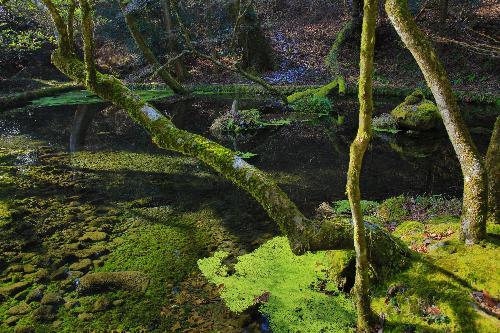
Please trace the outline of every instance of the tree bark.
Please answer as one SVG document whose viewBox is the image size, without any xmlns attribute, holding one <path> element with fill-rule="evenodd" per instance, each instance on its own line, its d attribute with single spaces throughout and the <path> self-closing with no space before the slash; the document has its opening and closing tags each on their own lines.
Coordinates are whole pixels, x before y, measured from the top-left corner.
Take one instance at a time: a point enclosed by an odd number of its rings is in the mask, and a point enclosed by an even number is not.
<svg viewBox="0 0 500 333">
<path fill-rule="evenodd" d="M 167 51 L 172 54 L 177 53 L 179 50 L 176 35 L 173 30 L 174 26 L 168 0 L 162 0 L 161 4 L 162 4 L 163 15 L 166 35 L 167 41 Z M 176 78 L 181 81 L 185 79 L 186 73 L 186 69 L 181 59 L 174 60 L 174 70 Z"/>
<path fill-rule="evenodd" d="M 488 175 L 488 221 L 491 223 L 500 223 L 500 185 L 499 181 L 500 173 L 500 115 L 496 120 L 490 142 L 487 152 L 485 162 Z"/>
<path fill-rule="evenodd" d="M 439 22 L 442 24 L 446 23 L 447 17 L 448 19 L 448 5 L 449 1 L 447 0 L 440 0 L 439 9 L 440 13 L 439 18 Z"/>
<path fill-rule="evenodd" d="M 350 148 L 350 159 L 347 178 L 347 192 L 351 208 L 354 227 L 354 246 L 356 254 L 356 271 L 354 291 L 356 299 L 357 318 L 357 332 L 370 332 L 371 323 L 374 317 L 370 307 L 369 288 L 369 265 L 365 229 L 361 208 L 360 177 L 363 159 L 365 153 L 372 135 L 372 119 L 373 107 L 372 84 L 375 37 L 376 21 L 378 10 L 378 0 L 365 0 L 361 40 L 360 65 L 359 92 L 358 96 L 360 105 L 358 132 Z"/>
<path fill-rule="evenodd" d="M 94 28 L 92 16 L 92 9 L 88 0 L 79 0 L 81 12 L 82 12 L 82 33 L 84 40 L 84 57 L 86 77 L 86 85 L 90 87 L 95 86 L 96 76 L 96 68 L 94 60 L 94 38 L 93 36 L 94 32 Z M 70 26 L 69 22 L 67 26 Z"/>
<path fill-rule="evenodd" d="M 160 68 L 158 74 L 161 78 L 175 93 L 182 94 L 186 94 L 189 92 L 169 73 L 167 68 L 162 67 L 158 60 L 152 51 L 148 46 L 138 27 L 134 16 L 127 7 L 127 4 L 122 0 L 118 0 L 128 28 L 138 48 L 139 48 L 147 62 L 156 69 Z"/>
<path fill-rule="evenodd" d="M 447 74 L 435 51 L 415 22 L 408 7 L 407 0 L 386 0 L 386 11 L 392 23 L 400 37 L 410 51 L 417 62 L 435 99 L 451 142 L 459 160 L 464 178 L 463 207 L 461 219 L 461 238 L 468 244 L 473 244 L 485 238 L 486 234 L 487 192 L 487 181 L 486 172 L 480 155 L 474 144 L 460 112 L 458 104 L 453 94 Z"/>
</svg>

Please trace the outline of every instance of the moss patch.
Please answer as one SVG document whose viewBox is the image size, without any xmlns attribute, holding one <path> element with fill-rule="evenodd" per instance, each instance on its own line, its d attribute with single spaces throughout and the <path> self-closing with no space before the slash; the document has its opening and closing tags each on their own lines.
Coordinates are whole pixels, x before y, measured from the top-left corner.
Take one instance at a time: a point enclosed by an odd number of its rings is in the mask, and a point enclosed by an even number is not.
<svg viewBox="0 0 500 333">
<path fill-rule="evenodd" d="M 201 270 L 208 279 L 217 285 L 223 285 L 221 296 L 232 311 L 241 312 L 250 307 L 260 304 L 259 311 L 268 317 L 273 332 L 318 332 L 322 331 L 335 332 L 347 332 L 352 330 L 355 322 L 355 315 L 352 302 L 338 291 L 333 283 L 326 283 L 328 260 L 327 252 L 309 253 L 302 256 L 296 256 L 291 252 L 287 238 L 278 237 L 268 242 L 252 253 L 240 257 L 234 267 L 235 273 L 231 275 L 223 262 L 229 254 L 224 252 L 217 252 L 212 257 L 200 260 L 198 264 Z"/>
</svg>

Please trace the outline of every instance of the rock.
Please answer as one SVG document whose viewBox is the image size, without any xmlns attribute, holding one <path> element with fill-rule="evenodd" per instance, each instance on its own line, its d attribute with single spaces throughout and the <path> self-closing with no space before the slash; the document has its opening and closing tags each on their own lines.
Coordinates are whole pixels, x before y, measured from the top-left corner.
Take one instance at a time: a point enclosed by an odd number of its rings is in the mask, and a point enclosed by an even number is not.
<svg viewBox="0 0 500 333">
<path fill-rule="evenodd" d="M 67 267 L 63 266 L 61 267 L 60 267 L 51 274 L 50 277 L 51 280 L 62 280 L 66 278 L 67 277 L 68 269 Z"/>
<path fill-rule="evenodd" d="M 35 328 L 31 326 L 17 326 L 14 331 L 14 333 L 33 333 L 35 332 Z"/>
<path fill-rule="evenodd" d="M 87 258 L 75 263 L 71 264 L 69 267 L 70 270 L 77 271 L 88 271 L 89 269 L 92 265 L 92 260 L 91 260 Z"/>
<path fill-rule="evenodd" d="M 100 297 L 94 302 L 93 307 L 93 312 L 100 312 L 105 311 L 110 308 L 112 303 L 111 302 L 107 297 L 103 296 L 101 297 Z"/>
<path fill-rule="evenodd" d="M 124 302 L 124 300 L 120 299 L 116 300 L 115 300 L 112 302 L 113 306 L 121 306 Z"/>
<path fill-rule="evenodd" d="M 93 260 L 92 263 L 94 267 L 95 268 L 102 267 L 104 264 L 104 260 Z"/>
<path fill-rule="evenodd" d="M 138 292 L 143 292 L 146 290 L 149 283 L 149 278 L 144 273 L 135 271 L 122 271 L 120 272 L 106 272 L 88 273 L 79 280 L 78 291 L 83 294 L 89 294 L 103 291 L 116 290 L 126 290 Z"/>
<path fill-rule="evenodd" d="M 69 277 L 72 278 L 79 278 L 83 276 L 84 274 L 83 272 L 79 271 L 70 271 L 68 274 Z"/>
<path fill-rule="evenodd" d="M 87 232 L 77 240 L 81 241 L 101 241 L 106 240 L 108 236 L 107 233 L 100 231 L 89 231 L 91 232 Z"/>
<path fill-rule="evenodd" d="M 43 296 L 41 300 L 41 304 L 46 305 L 55 305 L 55 306 L 59 305 L 63 303 L 63 299 L 60 295 L 59 293 L 51 292 L 49 293 L 47 293 Z"/>
<path fill-rule="evenodd" d="M 43 291 L 47 288 L 44 286 L 40 286 L 30 291 L 26 297 L 26 302 L 29 303 L 33 302 L 37 302 L 41 300 L 43 296 Z"/>
<path fill-rule="evenodd" d="M 69 310 L 80 306 L 81 305 L 79 301 L 73 299 L 69 299 L 64 303 L 64 307 Z"/>
<path fill-rule="evenodd" d="M 18 320 L 22 317 L 16 316 L 10 316 L 12 317 L 8 317 L 5 321 L 5 324 L 8 326 L 14 326 L 17 321 L 20 321 Z"/>
<path fill-rule="evenodd" d="M 28 273 L 27 274 L 35 272 L 36 268 L 34 265 L 30 264 L 25 264 L 27 265 L 23 265 L 23 269 L 24 273 Z"/>
<path fill-rule="evenodd" d="M 85 249 L 79 250 L 74 253 L 76 257 L 81 259 L 86 258 L 97 258 L 109 253 L 109 251 L 106 247 L 102 245 L 96 244 L 89 248 Z"/>
<path fill-rule="evenodd" d="M 55 307 L 51 305 L 41 305 L 39 308 L 35 309 L 32 313 L 32 317 L 35 322 L 45 322 L 54 320 L 55 316 Z"/>
<path fill-rule="evenodd" d="M 0 294 L 4 295 L 5 296 L 11 296 L 11 297 L 20 292 L 31 286 L 32 283 L 27 281 L 21 281 L 5 287 L 0 288 Z"/>
<path fill-rule="evenodd" d="M 27 303 L 23 302 L 15 306 L 8 309 L 6 312 L 7 315 L 23 315 L 31 311 L 31 308 Z"/>
<path fill-rule="evenodd" d="M 44 282 L 48 282 L 50 278 L 49 272 L 46 268 L 42 268 L 40 269 L 34 273 L 35 275 L 34 280 L 39 283 Z"/>
<path fill-rule="evenodd" d="M 435 128 L 441 119 L 436 105 L 431 101 L 427 100 L 422 92 L 418 89 L 406 98 L 404 102 L 397 106 L 390 114 L 394 117 L 399 128 L 407 130 L 422 131 L 430 130 Z"/>
<path fill-rule="evenodd" d="M 14 299 L 19 301 L 24 300 L 27 296 L 29 292 L 28 290 L 23 290 L 25 291 L 22 291 L 18 293 L 14 296 Z"/>
<path fill-rule="evenodd" d="M 78 319 L 82 321 L 87 321 L 92 320 L 93 316 L 91 313 L 81 313 L 78 315 Z"/>
<path fill-rule="evenodd" d="M 7 272 L 23 272 L 23 265 L 19 264 L 14 264 L 16 265 L 11 265 L 7 270 Z"/>
</svg>

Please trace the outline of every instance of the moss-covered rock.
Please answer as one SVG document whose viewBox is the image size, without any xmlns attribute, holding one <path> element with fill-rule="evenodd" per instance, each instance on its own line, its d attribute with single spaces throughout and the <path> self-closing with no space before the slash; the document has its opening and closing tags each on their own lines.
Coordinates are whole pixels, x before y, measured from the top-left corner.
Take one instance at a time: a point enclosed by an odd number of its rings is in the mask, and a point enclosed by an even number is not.
<svg viewBox="0 0 500 333">
<path fill-rule="evenodd" d="M 28 281 L 20 281 L 7 286 L 1 287 L 0 290 L 0 295 L 9 296 L 13 296 L 29 287 L 32 283 Z"/>
<path fill-rule="evenodd" d="M 144 292 L 148 286 L 149 278 L 144 273 L 135 271 L 124 271 L 120 272 L 99 272 L 86 274 L 79 280 L 78 291 L 83 294 L 90 294 L 104 291 L 115 290 L 126 290 L 138 292 Z"/>
<path fill-rule="evenodd" d="M 407 130 L 421 131 L 425 131 L 434 129 L 441 119 L 437 107 L 433 102 L 426 99 L 424 94 L 418 89 L 410 95 L 406 97 L 405 101 L 397 106 L 391 113 L 391 114 L 395 119 L 399 128 Z"/>
</svg>

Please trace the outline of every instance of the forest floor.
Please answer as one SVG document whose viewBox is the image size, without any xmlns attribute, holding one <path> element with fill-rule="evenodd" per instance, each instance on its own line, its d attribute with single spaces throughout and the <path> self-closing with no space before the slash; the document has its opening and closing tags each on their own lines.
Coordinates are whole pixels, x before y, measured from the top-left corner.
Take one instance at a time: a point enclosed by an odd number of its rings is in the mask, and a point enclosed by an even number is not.
<svg viewBox="0 0 500 333">
<path fill-rule="evenodd" d="M 271 332 L 353 332 L 355 313 L 348 289 L 352 286 L 351 251 L 331 251 L 295 257 L 273 223 L 252 199 L 196 160 L 156 149 L 145 133 L 122 112 L 105 107 L 89 131 L 86 151 L 67 153 L 67 142 L 75 107 L 60 105 L 14 110 L 3 114 L 0 123 L 0 271 L 0 331 L 11 332 L 154 332 Z M 397 141 L 379 133 L 367 154 L 367 165 L 373 176 L 364 179 L 365 196 L 373 200 L 363 202 L 364 217 L 401 238 L 416 253 L 411 267 L 374 286 L 373 305 L 386 332 L 498 332 L 499 260 L 500 231 L 497 225 L 488 226 L 488 240 L 467 248 L 458 239 L 460 200 L 450 195 L 426 195 L 426 191 L 460 191 L 452 149 L 437 136 L 432 145 L 424 144 L 422 139 Z M 349 138 L 356 127 L 348 115 L 352 100 L 337 103 L 336 109 L 346 111 L 346 124 L 333 135 L 328 124 L 298 121 L 269 130 L 261 130 L 254 138 L 252 152 L 258 153 L 251 162 L 267 171 L 307 215 L 313 215 L 319 203 L 325 202 L 322 212 L 337 218 L 349 218 L 349 207 L 343 192 Z M 176 125 L 192 131 L 205 131 L 232 99 L 225 99 L 224 105 L 201 99 L 190 102 L 194 107 L 173 115 Z M 116 281 L 111 274 L 89 282 L 89 278 L 103 272 L 122 272 L 128 278 Z M 378 111 L 391 110 L 396 100 L 377 107 Z M 157 102 L 160 107 L 170 109 L 168 102 Z M 490 135 L 483 135 L 483 145 Z"/>
</svg>

